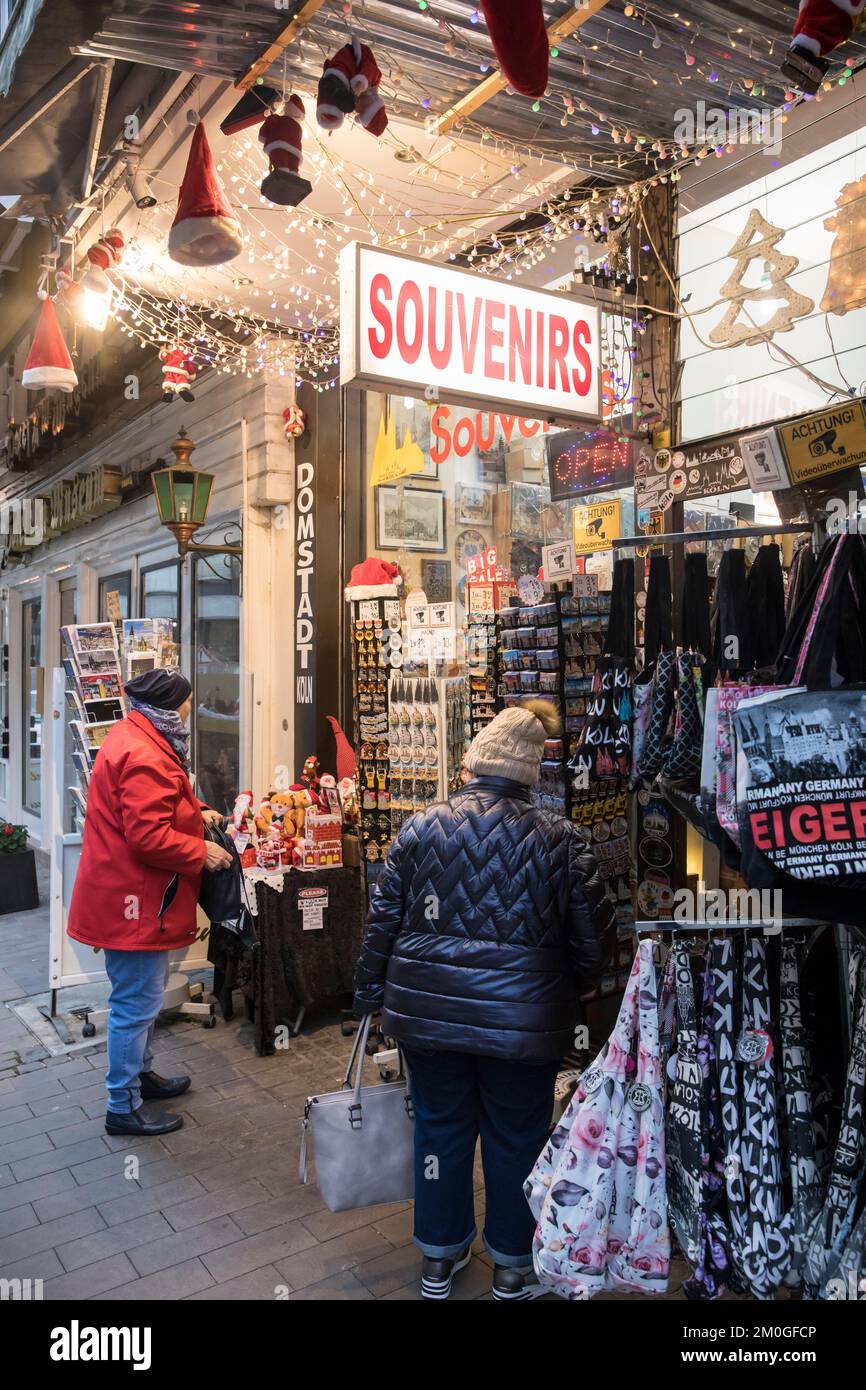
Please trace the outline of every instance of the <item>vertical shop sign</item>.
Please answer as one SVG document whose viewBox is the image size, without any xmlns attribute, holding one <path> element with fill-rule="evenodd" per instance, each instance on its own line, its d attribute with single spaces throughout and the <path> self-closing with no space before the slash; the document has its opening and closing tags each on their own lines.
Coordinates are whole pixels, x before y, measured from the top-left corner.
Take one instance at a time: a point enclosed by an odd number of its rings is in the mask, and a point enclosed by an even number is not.
<svg viewBox="0 0 866 1390">
<path fill-rule="evenodd" d="M 296 472 L 295 504 L 296 526 L 295 571 L 295 610 L 294 617 L 295 639 L 295 700 L 297 705 L 313 707 L 315 700 L 315 663 L 314 659 L 315 639 L 315 495 L 314 491 L 315 467 L 309 460 L 299 463 Z"/>
</svg>

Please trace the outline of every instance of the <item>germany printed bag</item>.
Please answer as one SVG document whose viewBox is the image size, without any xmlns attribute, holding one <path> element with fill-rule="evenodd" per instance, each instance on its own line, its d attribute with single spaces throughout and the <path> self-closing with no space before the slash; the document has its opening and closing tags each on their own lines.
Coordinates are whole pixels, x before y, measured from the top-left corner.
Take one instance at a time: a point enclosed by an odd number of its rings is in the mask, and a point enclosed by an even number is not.
<svg viewBox="0 0 866 1390">
<path fill-rule="evenodd" d="M 603 1289 L 650 1293 L 666 1291 L 670 1252 L 665 1181 L 664 1127 L 656 983 L 651 941 L 641 941 L 613 1033 L 596 1061 L 583 1073 L 574 1096 L 528 1178 L 523 1191 L 538 1222 L 533 1243 L 533 1263 L 540 1282 L 570 1300 L 587 1299 Z"/>
</svg>

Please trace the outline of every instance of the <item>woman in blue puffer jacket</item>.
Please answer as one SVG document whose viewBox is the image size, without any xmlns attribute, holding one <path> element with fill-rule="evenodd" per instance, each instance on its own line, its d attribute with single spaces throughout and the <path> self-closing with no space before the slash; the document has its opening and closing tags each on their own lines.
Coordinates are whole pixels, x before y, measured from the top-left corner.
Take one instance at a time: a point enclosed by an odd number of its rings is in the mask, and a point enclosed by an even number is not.
<svg viewBox="0 0 866 1390">
<path fill-rule="evenodd" d="M 473 1171 L 476 1144 L 480 1135 L 486 1194 L 485 1245 L 494 1262 L 493 1296 L 500 1299 L 529 1299 L 542 1292 L 530 1268 L 534 1224 L 522 1186 L 549 1134 L 558 1065 L 573 1039 L 578 997 L 594 986 L 610 952 L 615 914 L 589 857 L 569 822 L 536 809 L 529 790 L 537 782 L 545 739 L 559 732 L 558 712 L 550 702 L 537 700 L 503 711 L 475 737 L 464 759 L 471 780 L 449 799 L 406 821 L 393 845 L 372 901 L 355 983 L 355 1010 L 358 1015 L 381 1010 L 383 1030 L 402 1044 L 410 1070 L 416 1119 L 415 1243 L 423 1253 L 422 1295 L 446 1299 L 454 1274 L 468 1263 L 474 1234 Z"/>
</svg>

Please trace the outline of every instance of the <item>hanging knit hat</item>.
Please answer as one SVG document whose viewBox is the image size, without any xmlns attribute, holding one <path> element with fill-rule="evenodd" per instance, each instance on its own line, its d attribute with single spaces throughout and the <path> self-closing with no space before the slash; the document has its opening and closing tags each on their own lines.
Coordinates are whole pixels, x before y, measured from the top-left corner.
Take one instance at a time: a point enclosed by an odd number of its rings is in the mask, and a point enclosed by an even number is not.
<svg viewBox="0 0 866 1390">
<path fill-rule="evenodd" d="M 123 693 L 137 702 L 161 709 L 176 710 L 190 697 L 192 690 L 190 682 L 178 668 L 161 667 L 143 672 L 126 682 Z"/>
<path fill-rule="evenodd" d="M 527 700 L 523 705 L 510 707 L 501 712 L 474 737 L 464 757 L 465 768 L 473 775 L 506 778 L 531 787 L 537 783 L 545 740 L 560 733 L 561 724 L 555 705 L 546 699 Z"/>
<path fill-rule="evenodd" d="M 481 6 L 495 53 L 502 71 L 510 86 L 522 94 L 535 98 L 543 96 L 547 87 L 549 72 L 550 38 L 546 31 L 542 0 L 481 0 Z"/>
<path fill-rule="evenodd" d="M 60 326 L 51 298 L 44 298 L 33 339 L 22 375 L 22 385 L 30 390 L 56 389 L 66 393 L 72 392 L 79 383 Z"/>
<path fill-rule="evenodd" d="M 203 123 L 199 123 L 194 132 L 186 169 L 180 189 L 177 212 L 168 237 L 168 252 L 172 259 L 184 265 L 201 266 L 222 264 L 238 255 L 244 246 L 241 226 L 228 201 L 215 166 Z"/>
</svg>

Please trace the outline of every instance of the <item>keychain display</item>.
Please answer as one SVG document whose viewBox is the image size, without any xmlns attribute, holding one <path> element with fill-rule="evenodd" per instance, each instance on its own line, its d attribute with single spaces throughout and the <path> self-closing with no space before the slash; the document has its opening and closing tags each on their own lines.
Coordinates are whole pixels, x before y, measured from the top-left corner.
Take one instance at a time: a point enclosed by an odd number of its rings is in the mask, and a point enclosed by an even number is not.
<svg viewBox="0 0 866 1390">
<path fill-rule="evenodd" d="M 385 859 L 391 840 L 391 772 L 388 682 L 392 667 L 394 607 L 399 630 L 399 605 L 393 600 L 374 598 L 351 603 L 353 688 L 358 756 L 358 792 L 360 804 L 361 851 L 368 864 L 380 863 Z"/>
</svg>

